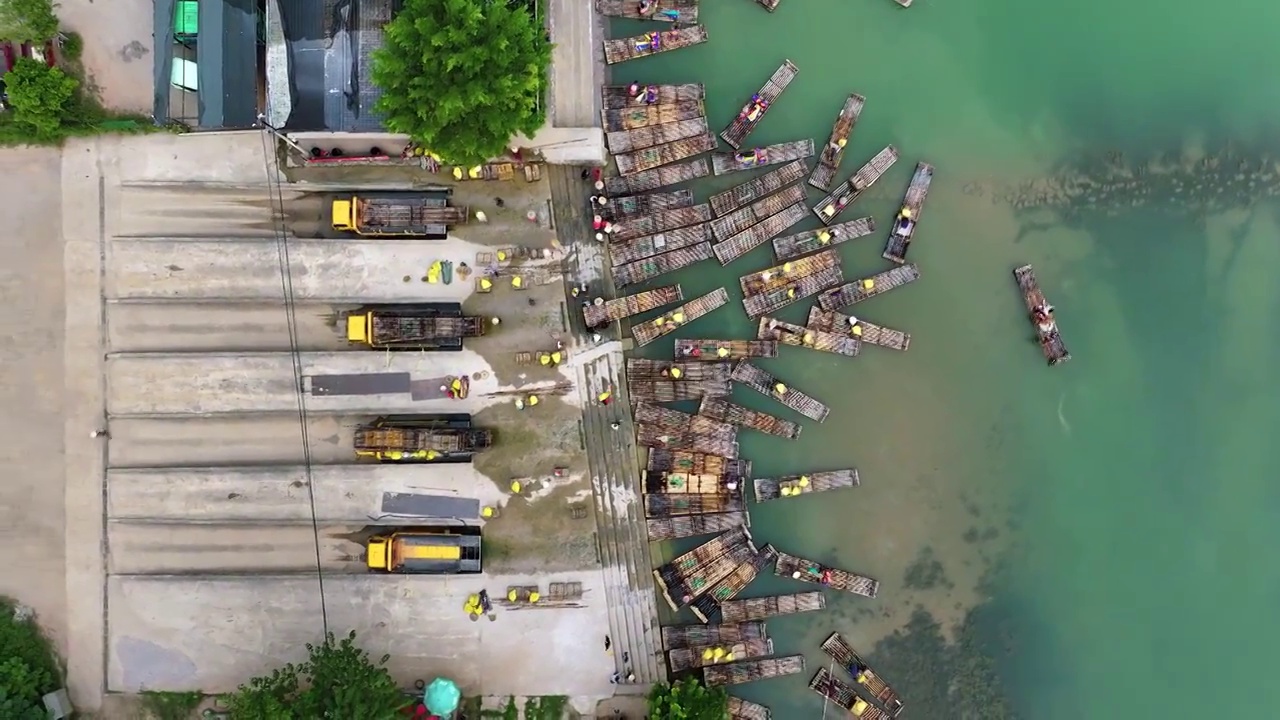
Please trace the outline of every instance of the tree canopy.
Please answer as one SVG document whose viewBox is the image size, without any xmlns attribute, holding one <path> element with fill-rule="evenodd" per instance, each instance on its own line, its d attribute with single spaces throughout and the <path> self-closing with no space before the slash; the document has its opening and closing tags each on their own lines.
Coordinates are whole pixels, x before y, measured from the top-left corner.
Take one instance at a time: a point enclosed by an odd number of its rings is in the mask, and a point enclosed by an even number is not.
<svg viewBox="0 0 1280 720">
<path fill-rule="evenodd" d="M 64 134 L 64 125 L 68 124 L 76 111 L 79 80 L 58 68 L 50 68 L 43 63 L 29 58 L 20 58 L 5 76 L 6 90 L 12 111 L 11 123 L 37 140 L 47 141 L 59 138 Z"/>
<path fill-rule="evenodd" d="M 355 632 L 338 641 L 331 633 L 321 645 L 308 644 L 309 659 L 298 665 L 289 664 L 267 676 L 257 677 L 224 698 L 232 720 L 313 720 L 317 718 L 360 718 L 364 720 L 392 720 L 402 717 L 401 712 L 412 700 L 396 684 L 385 667 L 388 655 L 375 662 L 355 644 Z"/>
<path fill-rule="evenodd" d="M 532 136 L 546 121 L 542 97 L 551 57 L 551 43 L 525 3 L 479 0 L 406 0 L 402 9 L 384 29 L 384 45 L 373 54 L 372 78 L 382 93 L 375 107 L 389 131 L 403 133 L 451 163 L 475 164 L 501 155 L 516 132 Z"/>
<path fill-rule="evenodd" d="M 0 37 L 12 42 L 22 42 L 43 43 L 54 38 L 58 34 L 59 22 L 54 12 L 54 3 L 50 0 L 0 0 Z"/>
<path fill-rule="evenodd" d="M 654 686 L 648 698 L 648 708 L 649 716 L 666 720 L 725 720 L 728 716 L 728 696 L 723 687 L 708 688 L 695 678 L 685 678 L 672 685 L 659 684 Z"/>
</svg>

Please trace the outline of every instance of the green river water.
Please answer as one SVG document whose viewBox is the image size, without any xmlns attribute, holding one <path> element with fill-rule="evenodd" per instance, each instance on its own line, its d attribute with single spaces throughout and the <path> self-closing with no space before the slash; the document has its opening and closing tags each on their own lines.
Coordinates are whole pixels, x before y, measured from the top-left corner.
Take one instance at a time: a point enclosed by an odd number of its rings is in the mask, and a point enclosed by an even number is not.
<svg viewBox="0 0 1280 720">
<path fill-rule="evenodd" d="M 1280 46 L 1273 39 L 1280 7 L 1242 0 L 1032 3 L 1009 0 L 920 0 L 908 11 L 887 0 L 784 0 L 774 15 L 749 0 L 704 2 L 709 44 L 615 67 L 613 81 L 706 82 L 710 122 L 717 133 L 785 57 L 801 72 L 747 143 L 753 146 L 811 137 L 821 146 L 845 95 L 858 91 L 868 99 L 837 179 L 842 180 L 888 142 L 902 151 L 901 161 L 842 220 L 871 214 L 885 230 L 918 159 L 934 163 L 938 171 L 911 257 L 924 274 L 918 283 L 856 306 L 858 316 L 914 334 L 908 354 L 867 346 L 855 360 L 788 347 L 765 367 L 834 408 L 826 424 L 808 423 L 796 442 L 743 433 L 743 449 L 758 476 L 857 465 L 864 487 L 755 508 L 752 529 L 758 541 L 882 579 L 880 598 L 830 597 L 829 611 L 769 621 L 779 653 L 806 653 L 806 675 L 736 687 L 734 692 L 772 706 L 776 718 L 839 716 L 804 685 L 825 659 L 817 645 L 832 630 L 843 632 L 905 697 L 909 719 L 1273 717 L 1280 697 L 1269 663 L 1280 633 L 1266 618 L 1280 605 L 1280 572 L 1260 561 L 1280 540 L 1280 441 L 1274 365 L 1280 358 L 1280 334 L 1270 314 L 1280 309 L 1275 123 L 1280 85 L 1266 79 L 1280 66 Z M 682 331 L 688 337 L 748 337 L 753 330 L 738 305 L 737 277 L 773 263 L 764 247 L 723 270 L 709 262 L 675 276 L 690 297 L 727 285 L 735 302 Z M 1033 262 L 1075 359 L 1057 368 L 1045 367 L 1010 272 Z M 848 279 L 883 269 L 884 232 L 842 245 Z M 747 596 L 812 589 L 771 575 L 751 585 Z M 740 388 L 734 400 L 791 417 L 782 407 Z M 698 184 L 699 198 L 751 177 L 743 173 Z M 802 323 L 807 301 L 781 314 Z M 633 34 L 639 24 L 618 23 L 612 35 Z M 668 340 L 645 354 L 670 357 Z"/>
</svg>

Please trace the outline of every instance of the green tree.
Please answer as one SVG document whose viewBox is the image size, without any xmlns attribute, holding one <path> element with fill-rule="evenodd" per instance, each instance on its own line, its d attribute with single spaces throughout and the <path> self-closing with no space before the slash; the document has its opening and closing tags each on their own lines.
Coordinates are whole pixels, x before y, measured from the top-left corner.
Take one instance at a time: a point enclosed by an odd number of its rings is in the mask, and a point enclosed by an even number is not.
<svg viewBox="0 0 1280 720">
<path fill-rule="evenodd" d="M 390 131 L 403 133 L 451 162 L 463 164 L 478 163 L 501 155 L 516 132 L 531 135 L 543 126 L 545 118 L 541 97 L 551 58 L 551 44 L 525 5 L 492 0 L 406 0 L 403 8 L 385 28 L 384 46 L 373 54 L 372 79 L 382 92 L 375 108 Z"/>
<path fill-rule="evenodd" d="M 376 662 L 355 644 L 355 632 L 351 633 L 339 641 L 330 633 L 321 645 L 308 644 L 309 660 L 299 665 L 289 664 L 267 676 L 255 678 L 224 699 L 231 717 L 235 720 L 312 720 L 316 718 L 360 718 L 364 720 L 395 720 L 411 699 L 397 687 L 384 665 L 390 657 L 385 655 Z"/>
<path fill-rule="evenodd" d="M 29 58 L 22 58 L 17 61 L 12 69 L 5 76 L 6 87 L 12 112 L 10 121 L 21 130 L 28 133 L 36 140 L 49 140 L 61 137 L 76 108 L 80 81 L 57 68 L 49 68 L 45 64 Z"/>
<path fill-rule="evenodd" d="M 0 37 L 13 42 L 27 42 L 42 43 L 52 39 L 58 34 L 59 22 L 54 12 L 55 4 L 49 0 L 0 0 Z"/>
<path fill-rule="evenodd" d="M 728 720 L 728 697 L 726 691 L 721 687 L 708 688 L 695 678 L 686 678 L 671 685 L 659 684 L 654 686 L 648 698 L 648 708 L 649 716 L 666 720 Z"/>
</svg>

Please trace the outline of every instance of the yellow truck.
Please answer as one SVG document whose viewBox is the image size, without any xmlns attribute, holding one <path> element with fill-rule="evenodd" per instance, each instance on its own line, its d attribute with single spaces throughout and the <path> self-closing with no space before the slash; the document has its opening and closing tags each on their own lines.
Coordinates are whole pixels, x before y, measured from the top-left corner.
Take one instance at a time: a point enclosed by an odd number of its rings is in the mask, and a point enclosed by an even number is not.
<svg viewBox="0 0 1280 720">
<path fill-rule="evenodd" d="M 367 543 L 367 565 L 370 572 L 412 574 L 456 574 L 479 573 L 482 569 L 480 528 L 468 528 L 441 530 L 427 528 L 398 530 L 387 535 L 372 536 Z"/>
<path fill-rule="evenodd" d="M 463 316 L 461 305 L 457 303 L 423 303 L 367 306 L 346 314 L 347 342 L 379 350 L 458 351 L 463 348 L 463 339 L 483 336 L 487 326 L 484 317 Z"/>
<path fill-rule="evenodd" d="M 444 239 L 450 226 L 465 223 L 469 215 L 467 207 L 449 205 L 450 191 L 430 192 L 374 193 L 339 197 L 332 200 L 332 228 L 340 232 L 349 232 L 364 236 L 429 238 Z"/>
<path fill-rule="evenodd" d="M 386 463 L 452 463 L 471 462 L 474 454 L 490 447 L 493 439 L 491 430 L 473 427 L 471 414 L 437 414 L 384 416 L 356 428 L 353 434 L 353 444 L 357 458 L 368 459 Z"/>
</svg>

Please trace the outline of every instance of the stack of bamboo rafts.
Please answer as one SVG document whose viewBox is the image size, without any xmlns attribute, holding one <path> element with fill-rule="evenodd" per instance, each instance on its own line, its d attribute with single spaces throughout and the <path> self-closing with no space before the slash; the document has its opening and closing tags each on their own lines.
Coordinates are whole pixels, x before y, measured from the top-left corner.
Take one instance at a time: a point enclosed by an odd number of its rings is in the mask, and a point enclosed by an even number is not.
<svg viewBox="0 0 1280 720">
<path fill-rule="evenodd" d="M 829 414 L 830 408 L 814 398 L 784 382 L 745 360 L 741 360 L 735 365 L 732 375 L 732 380 L 778 401 L 804 416 L 820 422 L 824 421 Z"/>
<path fill-rule="evenodd" d="M 652 403 L 643 402 L 636 405 L 635 414 L 637 439 L 640 446 L 672 450 L 696 452 L 733 459 L 738 457 L 738 446 L 735 426 L 705 417 L 694 415 L 666 408 Z"/>
<path fill-rule="evenodd" d="M 776 478 L 758 478 L 753 481 L 756 501 L 761 502 L 844 488 L 855 488 L 861 483 L 857 469 L 840 470 L 781 476 Z"/>
<path fill-rule="evenodd" d="M 659 338 L 724 306 L 728 301 L 727 292 L 723 287 L 706 294 L 651 320 L 636 324 L 633 328 L 633 336 L 638 346 L 643 346 Z"/>
<path fill-rule="evenodd" d="M 695 205 L 691 190 L 672 191 L 613 197 L 605 197 L 602 203 L 598 200 L 594 213 L 599 215 L 602 221 L 618 223 L 620 221 Z"/>
<path fill-rule="evenodd" d="M 883 707 L 890 717 L 897 717 L 902 711 L 904 704 L 897 692 L 880 677 L 852 648 L 839 633 L 833 633 L 822 644 L 822 649 L 854 679 L 858 687 Z"/>
<path fill-rule="evenodd" d="M 583 306 L 584 321 L 588 328 L 595 329 L 634 315 L 650 311 L 684 299 L 680 285 L 670 285 L 606 301 L 600 298 Z"/>
<path fill-rule="evenodd" d="M 782 595 L 734 600 L 721 603 L 721 617 L 723 623 L 740 623 L 754 621 L 762 621 L 767 618 L 784 615 L 815 611 L 825 609 L 826 605 L 825 597 L 821 591 L 813 591 Z"/>
<path fill-rule="evenodd" d="M 860 353 L 860 342 L 856 336 L 802 327 L 774 318 L 765 316 L 760 318 L 756 337 L 762 340 L 776 340 L 782 344 L 838 354 L 854 358 Z"/>
<path fill-rule="evenodd" d="M 708 37 L 705 27 L 698 24 L 665 31 L 650 31 L 637 36 L 603 41 L 606 64 L 614 64 L 661 53 L 693 46 L 707 41 Z"/>
<path fill-rule="evenodd" d="M 756 578 L 763 569 L 775 561 L 777 554 L 775 549 L 770 545 L 766 545 L 751 557 L 741 562 L 729 573 L 707 588 L 692 601 L 691 609 L 701 622 L 708 623 L 719 616 L 719 603 L 734 598 L 751 582 Z"/>
<path fill-rule="evenodd" d="M 732 403 L 721 396 L 704 395 L 699 406 L 699 414 L 740 427 L 754 430 L 767 434 L 790 439 L 798 437 L 802 428 L 796 423 L 782 419 Z"/>
<path fill-rule="evenodd" d="M 739 281 L 743 294 L 743 305 L 749 318 L 755 319 L 775 312 L 806 297 L 822 292 L 842 282 L 844 277 L 839 254 L 834 248 L 743 276 Z M 771 337 L 758 339 L 779 340 Z"/>
<path fill-rule="evenodd" d="M 738 684 L 802 673 L 805 667 L 803 655 L 795 655 L 778 658 L 769 658 L 758 660 L 750 660 L 703 667 L 703 680 L 706 685 L 711 686 Z"/>
<path fill-rule="evenodd" d="M 636 0 L 597 0 L 596 5 L 597 11 L 603 16 L 674 23 L 696 23 L 698 19 L 698 0 L 659 0 L 646 6 Z"/>
<path fill-rule="evenodd" d="M 656 584 L 664 598 L 674 612 L 691 603 L 734 570 L 737 566 L 758 555 L 759 551 L 753 543 L 749 530 L 743 525 L 722 534 L 663 565 L 653 571 Z"/>
<path fill-rule="evenodd" d="M 650 540 L 656 541 L 718 533 L 749 524 L 743 499 L 743 490 L 750 477 L 751 465 L 749 461 L 701 453 L 652 448 L 649 453 L 645 474 L 647 529 Z M 697 508 L 680 505 L 670 499 L 678 495 L 697 498 Z M 709 485 L 715 488 L 715 493 L 700 492 Z M 648 500 L 657 496 L 668 496 L 667 500 Z"/>
<path fill-rule="evenodd" d="M 860 318 L 835 312 L 826 311 L 818 307 L 812 307 L 806 323 L 808 328 L 819 331 L 834 333 L 848 333 L 858 339 L 861 343 L 879 346 L 901 351 L 905 351 L 909 348 L 911 337 L 908 333 L 870 323 Z"/>
<path fill-rule="evenodd" d="M 781 577 L 788 577 L 805 582 L 818 584 L 838 590 L 871 598 L 876 597 L 880 582 L 869 577 L 838 569 L 824 566 L 814 561 L 790 555 L 784 552 L 778 552 L 775 574 Z"/>
<path fill-rule="evenodd" d="M 626 376 L 630 399 L 634 402 L 666 403 L 701 399 L 708 396 L 719 397 L 727 396 L 731 390 L 731 363 L 684 363 L 636 358 L 629 358 L 626 362 Z"/>
</svg>

